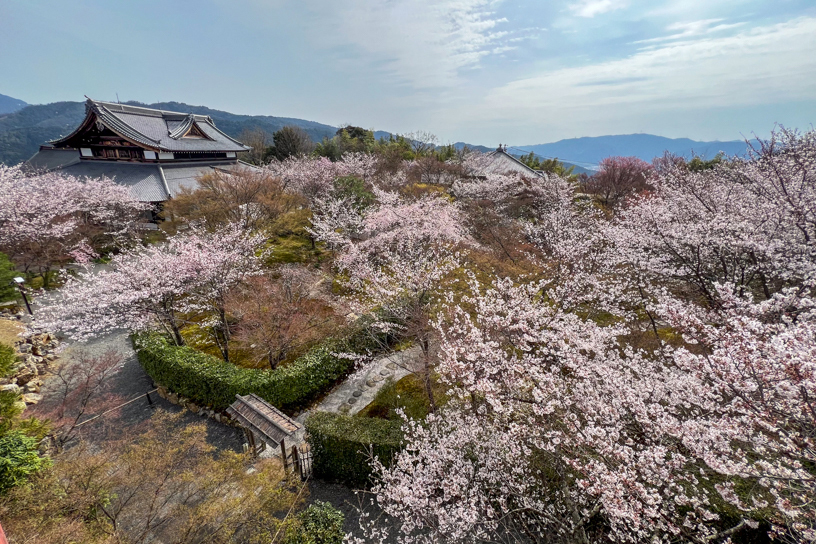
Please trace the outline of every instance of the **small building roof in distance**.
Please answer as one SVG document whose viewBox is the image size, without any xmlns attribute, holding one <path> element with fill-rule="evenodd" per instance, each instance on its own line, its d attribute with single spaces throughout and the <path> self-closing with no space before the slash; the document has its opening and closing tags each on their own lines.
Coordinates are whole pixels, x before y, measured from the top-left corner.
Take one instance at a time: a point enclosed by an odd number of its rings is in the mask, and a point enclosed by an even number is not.
<svg viewBox="0 0 816 544">
<path fill-rule="evenodd" d="M 501 147 L 496 150 L 486 154 L 491 160 L 489 164 L 484 168 L 483 173 L 504 174 L 513 172 L 517 172 L 523 175 L 541 177 L 545 175 L 541 172 L 531 168 L 516 158 L 509 154 Z"/>
<path fill-rule="evenodd" d="M 225 411 L 241 425 L 249 429 L 260 436 L 265 442 L 269 441 L 277 445 L 284 439 L 290 437 L 302 428 L 300 424 L 255 394 L 251 394 L 246 396 L 236 395 L 236 401 Z"/>
<path fill-rule="evenodd" d="M 167 152 L 238 152 L 247 151 L 251 149 L 217 129 L 211 117 L 189 113 L 173 112 L 123 104 L 96 101 L 89 98 L 86 102 L 86 116 L 82 123 L 69 135 L 51 142 L 56 147 L 68 146 L 71 139 L 96 122 L 100 123 L 121 137 L 145 148 Z M 185 137 L 193 133 L 196 137 Z"/>
</svg>

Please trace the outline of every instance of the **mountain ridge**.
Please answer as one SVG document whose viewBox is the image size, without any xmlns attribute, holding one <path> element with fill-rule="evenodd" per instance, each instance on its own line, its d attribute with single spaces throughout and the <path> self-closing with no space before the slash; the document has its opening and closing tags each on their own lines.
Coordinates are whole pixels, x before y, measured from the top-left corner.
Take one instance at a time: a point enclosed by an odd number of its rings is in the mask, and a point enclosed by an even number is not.
<svg viewBox="0 0 816 544">
<path fill-rule="evenodd" d="M 624 135 L 613 135 L 565 139 L 550 143 L 514 146 L 518 149 L 548 158 L 557 157 L 561 160 L 582 165 L 595 165 L 605 158 L 611 156 L 635 156 L 648 162 L 667 151 L 688 158 L 698 156 L 711 159 L 721 151 L 729 156 L 744 156 L 748 148 L 748 143 L 742 140 L 722 141 L 698 141 L 687 138 L 673 138 L 641 133 Z"/>
<path fill-rule="evenodd" d="M 28 105 L 27 103 L 19 99 L 14 98 L 8 95 L 0 94 L 0 115 L 8 113 L 12 113 L 21 109 L 22 109 Z"/>
<path fill-rule="evenodd" d="M 572 138 L 541 144 L 510 146 L 507 151 L 517 156 L 531 152 L 543 158 L 557 158 L 566 164 L 576 166 L 576 173 L 593 171 L 601 160 L 613 155 L 634 156 L 649 161 L 667 151 L 688 158 L 695 154 L 705 158 L 711 158 L 721 151 L 731 156 L 744 154 L 747 148 L 746 141 L 697 141 L 687 138 L 671 138 L 642 133 L 638 134 Z M 85 114 L 84 102 L 63 101 L 42 105 L 27 105 L 14 111 L 0 114 L 0 162 L 11 165 L 27 160 L 37 151 L 40 145 L 69 133 L 81 122 Z M 269 135 L 287 125 L 300 126 L 315 142 L 334 135 L 338 127 L 303 119 L 262 115 L 245 115 L 172 101 L 147 104 L 135 101 L 124 103 L 166 110 L 209 115 L 220 129 L 232 137 L 239 138 L 244 130 L 261 129 Z M 496 148 L 457 141 L 454 146 L 459 149 L 466 147 L 488 153 Z M 375 131 L 375 138 L 387 137 L 391 132 Z M 11 99 L 23 104 L 23 100 Z"/>
</svg>

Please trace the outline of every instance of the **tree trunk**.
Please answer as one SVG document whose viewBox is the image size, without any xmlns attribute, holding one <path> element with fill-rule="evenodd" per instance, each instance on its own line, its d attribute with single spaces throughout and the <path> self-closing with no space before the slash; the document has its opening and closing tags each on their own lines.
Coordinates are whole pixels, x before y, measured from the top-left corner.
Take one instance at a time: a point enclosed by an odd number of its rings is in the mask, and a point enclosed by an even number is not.
<svg viewBox="0 0 816 544">
<path fill-rule="evenodd" d="M 225 362 L 229 362 L 229 350 L 228 341 L 224 332 L 221 325 L 216 326 L 212 327 L 212 332 L 213 338 L 218 348 L 221 353 L 222 357 Z"/>
<path fill-rule="evenodd" d="M 176 345 L 179 346 L 184 346 L 185 344 L 184 340 L 177 325 L 175 321 L 171 321 L 170 325 Z"/>
<path fill-rule="evenodd" d="M 429 410 L 432 414 L 436 412 L 436 406 L 434 394 L 432 386 L 431 376 L 430 353 L 430 342 L 426 335 L 420 339 L 420 344 L 423 354 L 423 358 L 424 374 L 423 378 L 425 389 L 429 402 Z"/>
<path fill-rule="evenodd" d="M 216 340 L 225 362 L 229 362 L 229 345 L 230 333 L 225 310 L 223 305 L 218 309 L 220 324 L 215 328 L 214 332 Z"/>
<path fill-rule="evenodd" d="M 46 267 L 42 275 L 43 275 L 43 289 L 47 290 L 50 286 L 50 267 Z"/>
</svg>

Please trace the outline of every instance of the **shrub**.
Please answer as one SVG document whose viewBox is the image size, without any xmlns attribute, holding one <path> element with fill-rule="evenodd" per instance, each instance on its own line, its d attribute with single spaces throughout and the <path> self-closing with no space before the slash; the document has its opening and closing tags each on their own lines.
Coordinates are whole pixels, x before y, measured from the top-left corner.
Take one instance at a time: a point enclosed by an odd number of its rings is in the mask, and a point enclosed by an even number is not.
<svg viewBox="0 0 816 544">
<path fill-rule="evenodd" d="M 307 439 L 311 447 L 313 473 L 317 477 L 354 486 L 364 486 L 370 483 L 371 470 L 368 456 L 373 453 L 386 467 L 390 464 L 394 456 L 401 448 L 402 439 L 401 422 L 370 418 L 354 417 L 322 412 L 314 412 L 306 421 Z"/>
<path fill-rule="evenodd" d="M 352 370 L 355 361 L 334 354 L 345 352 L 359 353 L 378 349 L 378 340 L 363 328 L 344 339 L 330 339 L 311 349 L 290 364 L 272 370 L 240 368 L 211 355 L 200 352 L 188 346 L 175 346 L 160 334 L 151 333 L 134 336 L 133 341 L 141 365 L 153 380 L 174 392 L 216 410 L 223 411 L 234 401 L 237 394 L 244 395 L 254 393 L 280 409 L 290 412 L 306 406 Z"/>
<path fill-rule="evenodd" d="M 298 514 L 298 523 L 287 532 L 284 544 L 342 544 L 344 537 L 343 527 L 344 521 L 344 514 L 327 502 L 317 501 Z"/>
<path fill-rule="evenodd" d="M 0 253 L 0 302 L 4 302 L 17 300 L 19 297 L 19 292 L 14 283 L 13 282 L 13 278 L 18 275 L 16 272 L 14 265 L 4 253 Z"/>
<path fill-rule="evenodd" d="M 0 377 L 6 377 L 10 375 L 14 368 L 16 360 L 16 355 L 14 349 L 6 344 L 0 343 Z"/>
<path fill-rule="evenodd" d="M 9 489 L 25 481 L 28 477 L 47 465 L 50 460 L 38 456 L 37 439 L 26 435 L 21 431 L 13 431 L 0 438 L 0 494 L 4 493 Z"/>
<path fill-rule="evenodd" d="M 318 395 L 351 370 L 353 361 L 332 355 L 336 351 L 344 351 L 338 343 L 329 342 L 312 349 L 291 364 L 274 370 L 240 368 L 187 346 L 175 346 L 159 335 L 149 334 L 136 337 L 134 343 L 141 365 L 154 381 L 187 398 L 217 410 L 224 410 L 234 401 L 237 394 L 245 395 L 253 392 L 281 409 L 292 410 L 306 405 Z"/>
</svg>

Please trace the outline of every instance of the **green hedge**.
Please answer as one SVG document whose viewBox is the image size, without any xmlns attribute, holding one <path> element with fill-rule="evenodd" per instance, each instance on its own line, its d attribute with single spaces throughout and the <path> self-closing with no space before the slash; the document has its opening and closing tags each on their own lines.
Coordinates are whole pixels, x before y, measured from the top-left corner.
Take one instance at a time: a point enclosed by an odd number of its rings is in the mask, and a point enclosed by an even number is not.
<svg viewBox="0 0 816 544">
<path fill-rule="evenodd" d="M 307 438 L 313 455 L 312 466 L 314 475 L 323 479 L 361 487 L 370 483 L 371 469 L 369 463 L 369 446 L 384 465 L 388 466 L 392 461 L 394 456 L 401 448 L 402 439 L 401 422 L 374 418 L 354 417 L 331 413 L 315 412 L 306 421 Z"/>
<path fill-rule="evenodd" d="M 235 395 L 255 393 L 283 411 L 292 411 L 306 406 L 352 370 L 354 361 L 337 357 L 332 353 L 345 352 L 359 352 L 376 347 L 376 343 L 368 340 L 363 331 L 343 340 L 331 339 L 312 349 L 290 364 L 273 370 L 241 368 L 186 346 L 175 346 L 162 335 L 151 333 L 134 336 L 133 341 L 140 363 L 150 377 L 158 384 L 199 404 L 218 410 L 225 410 L 235 399 Z"/>
</svg>

